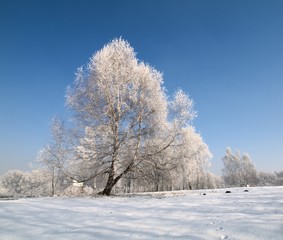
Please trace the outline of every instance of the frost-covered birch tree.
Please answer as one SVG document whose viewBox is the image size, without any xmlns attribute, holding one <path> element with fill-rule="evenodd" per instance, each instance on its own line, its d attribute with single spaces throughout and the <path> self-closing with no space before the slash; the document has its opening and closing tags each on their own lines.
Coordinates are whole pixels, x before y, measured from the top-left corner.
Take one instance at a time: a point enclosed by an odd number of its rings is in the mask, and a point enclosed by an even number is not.
<svg viewBox="0 0 283 240">
<path fill-rule="evenodd" d="M 166 128 L 167 106 L 166 96 L 162 84 L 162 75 L 158 71 L 146 64 L 138 61 L 132 47 L 125 41 L 121 39 L 115 39 L 101 50 L 91 57 L 89 64 L 84 68 L 80 68 L 77 73 L 77 77 L 73 85 L 68 89 L 67 96 L 67 104 L 75 113 L 76 122 L 83 127 L 88 127 L 94 134 L 93 140 L 96 147 L 96 151 L 95 160 L 101 163 L 103 171 L 107 176 L 107 182 L 102 194 L 109 195 L 112 189 L 121 178 L 125 174 L 140 164 L 147 155 L 154 154 L 168 147 L 175 137 L 168 135 L 164 142 L 157 147 L 153 152 L 149 153 L 143 149 L 147 140 Z"/>
<path fill-rule="evenodd" d="M 104 179 L 104 187 L 100 194 L 109 195 L 119 180 L 127 175 L 145 175 L 151 170 L 160 170 L 165 177 L 164 172 L 172 169 L 180 163 L 180 159 L 176 160 L 175 154 L 182 141 L 184 129 L 190 126 L 193 119 L 196 115 L 192 100 L 181 90 L 176 93 L 172 101 L 166 96 L 161 73 L 149 65 L 137 59 L 133 48 L 124 39 L 114 39 L 91 57 L 87 65 L 78 69 L 74 83 L 68 87 L 66 98 L 67 105 L 73 114 L 71 129 L 71 133 L 65 142 L 65 147 L 68 151 L 68 157 L 61 157 L 67 160 L 65 166 L 59 164 L 62 171 L 71 178 L 83 182 L 98 178 Z M 80 169 L 81 177 L 71 169 Z M 199 149 L 191 152 L 199 151 Z"/>
<path fill-rule="evenodd" d="M 69 174 L 69 166 L 68 161 L 72 158 L 73 154 L 72 147 L 72 139 L 74 138 L 70 137 L 71 132 L 67 132 L 67 131 L 62 121 L 58 117 L 53 119 L 51 127 L 52 143 L 48 144 L 41 149 L 38 154 L 36 165 L 39 165 L 38 168 L 42 168 L 44 169 L 49 182 L 48 187 L 50 190 L 50 195 L 52 196 L 59 193 L 63 190 L 62 187 L 64 181 L 68 181 L 72 180 L 72 174 Z"/>
</svg>

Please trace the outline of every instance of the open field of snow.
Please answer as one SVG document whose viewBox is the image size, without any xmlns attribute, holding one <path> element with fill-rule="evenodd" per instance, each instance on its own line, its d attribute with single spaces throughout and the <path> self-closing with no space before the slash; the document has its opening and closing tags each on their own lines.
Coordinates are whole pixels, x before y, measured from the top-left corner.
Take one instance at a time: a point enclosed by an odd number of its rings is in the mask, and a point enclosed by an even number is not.
<svg viewBox="0 0 283 240">
<path fill-rule="evenodd" d="M 225 189 L 216 190 L 184 191 L 170 193 L 148 194 L 111 197 L 87 198 L 49 198 L 25 199 L 5 201 L 0 201 L 0 240 L 19 239 L 67 239 L 149 239 L 210 239 L 273 240 L 283 239 L 283 187 L 267 187 L 265 188 L 249 188 L 249 192 L 244 192 L 244 188 L 230 189 L 232 193 L 225 193 Z"/>
</svg>

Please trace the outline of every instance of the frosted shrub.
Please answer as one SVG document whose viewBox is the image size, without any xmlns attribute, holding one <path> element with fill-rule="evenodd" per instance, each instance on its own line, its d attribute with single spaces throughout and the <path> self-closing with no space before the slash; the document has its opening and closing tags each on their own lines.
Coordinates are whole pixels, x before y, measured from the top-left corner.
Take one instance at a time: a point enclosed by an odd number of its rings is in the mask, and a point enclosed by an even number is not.
<svg viewBox="0 0 283 240">
<path fill-rule="evenodd" d="M 91 195 L 94 193 L 94 189 L 92 187 L 86 186 L 83 188 L 84 195 L 90 196 Z"/>
<path fill-rule="evenodd" d="M 64 190 L 63 195 L 63 196 L 74 197 L 84 196 L 88 196 L 92 195 L 94 191 L 92 190 L 94 189 L 88 186 L 83 187 L 73 186 L 73 185 L 68 187 Z"/>
<path fill-rule="evenodd" d="M 73 197 L 77 197 L 83 195 L 83 189 L 80 187 L 74 186 L 72 185 L 68 187 L 64 190 L 63 195 L 64 196 Z"/>
</svg>

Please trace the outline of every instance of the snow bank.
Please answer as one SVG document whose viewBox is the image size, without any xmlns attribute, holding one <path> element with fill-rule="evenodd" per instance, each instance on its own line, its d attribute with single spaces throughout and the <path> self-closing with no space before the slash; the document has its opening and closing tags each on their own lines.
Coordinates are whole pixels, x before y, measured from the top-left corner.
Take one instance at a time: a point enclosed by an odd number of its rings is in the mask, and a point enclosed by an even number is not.
<svg viewBox="0 0 283 240">
<path fill-rule="evenodd" d="M 283 233 L 283 187 L 263 187 L 261 188 L 248 188 L 249 192 L 244 192 L 244 188 L 230 189 L 232 193 L 226 194 L 224 189 L 219 190 L 166 192 L 155 194 L 149 193 L 115 197 L 83 198 L 58 198 L 24 199 L 9 201 L 0 201 L 0 240 L 19 239 L 63 239 L 133 239 L 194 239 L 198 240 L 207 239 L 234 239 L 251 240 L 282 239 Z"/>
</svg>

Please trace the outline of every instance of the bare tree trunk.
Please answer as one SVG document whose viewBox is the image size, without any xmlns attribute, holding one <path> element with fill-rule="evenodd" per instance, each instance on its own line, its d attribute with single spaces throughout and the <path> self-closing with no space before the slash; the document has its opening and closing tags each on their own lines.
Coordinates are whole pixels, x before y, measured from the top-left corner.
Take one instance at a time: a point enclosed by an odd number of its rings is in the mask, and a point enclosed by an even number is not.
<svg viewBox="0 0 283 240">
<path fill-rule="evenodd" d="M 53 166 L 52 173 L 52 184 L 51 182 L 52 186 L 50 187 L 52 187 L 51 191 L 51 195 L 54 196 L 55 192 L 55 169 Z"/>
<path fill-rule="evenodd" d="M 112 189 L 116 184 L 122 177 L 124 175 L 130 171 L 134 164 L 137 158 L 140 148 L 141 134 L 141 130 L 142 116 L 140 112 L 138 119 L 139 125 L 138 124 L 139 130 L 139 132 L 137 138 L 137 142 L 136 146 L 135 153 L 131 162 L 124 171 L 122 171 L 116 178 L 115 175 L 115 164 L 117 156 L 118 145 L 118 126 L 117 121 L 114 125 L 114 129 L 113 129 L 115 137 L 114 142 L 114 151 L 113 153 L 111 166 L 107 182 L 105 187 L 103 191 L 98 194 L 109 196 L 112 190 Z M 116 118 L 116 122 L 118 118 Z"/>
<path fill-rule="evenodd" d="M 124 171 L 115 178 L 114 177 L 114 173 L 109 173 L 112 175 L 109 175 L 108 180 L 105 187 L 103 191 L 97 194 L 109 196 L 110 195 L 113 188 L 116 184 L 122 177 L 125 174 L 131 169 L 132 164 L 130 164 Z"/>
</svg>

